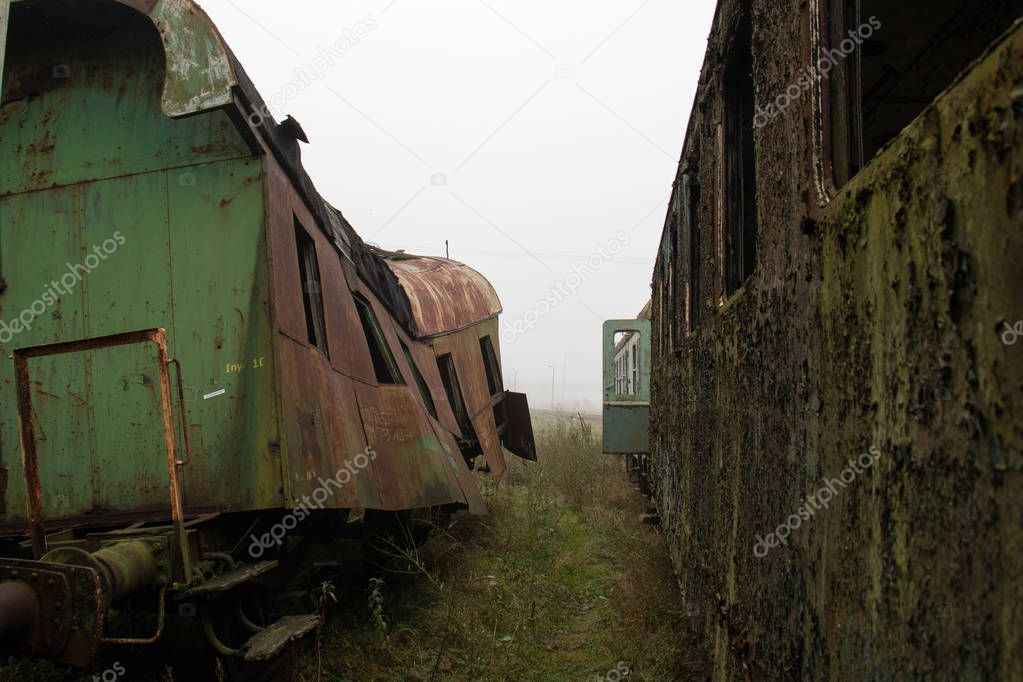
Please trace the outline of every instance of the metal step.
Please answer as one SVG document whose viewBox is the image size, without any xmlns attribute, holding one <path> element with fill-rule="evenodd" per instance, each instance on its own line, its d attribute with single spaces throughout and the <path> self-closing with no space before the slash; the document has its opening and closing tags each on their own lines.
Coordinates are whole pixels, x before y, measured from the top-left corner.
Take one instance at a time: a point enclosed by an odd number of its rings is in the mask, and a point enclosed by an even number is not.
<svg viewBox="0 0 1023 682">
<path fill-rule="evenodd" d="M 240 652 L 246 662 L 257 662 L 266 661 L 276 657 L 286 645 L 305 636 L 319 628 L 321 620 L 317 614 L 300 616 L 288 616 L 283 618 L 255 635 L 241 647 Z"/>
<path fill-rule="evenodd" d="M 232 589 L 276 568 L 279 563 L 275 561 L 267 561 L 254 564 L 240 565 L 234 569 L 220 576 L 180 593 L 176 597 L 177 601 L 215 593 L 225 592 Z"/>
</svg>

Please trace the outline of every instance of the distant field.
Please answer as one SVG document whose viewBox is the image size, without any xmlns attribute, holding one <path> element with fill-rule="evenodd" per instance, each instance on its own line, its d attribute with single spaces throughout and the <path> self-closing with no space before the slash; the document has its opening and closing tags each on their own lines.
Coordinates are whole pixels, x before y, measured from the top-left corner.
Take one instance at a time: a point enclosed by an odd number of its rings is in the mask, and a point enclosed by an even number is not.
<svg viewBox="0 0 1023 682">
<path fill-rule="evenodd" d="M 544 423 L 552 421 L 572 419 L 578 421 L 580 415 L 584 421 L 599 428 L 602 423 L 602 415 L 599 413 L 582 413 L 552 410 L 545 410 L 532 408 L 530 409 L 534 422 Z"/>
</svg>

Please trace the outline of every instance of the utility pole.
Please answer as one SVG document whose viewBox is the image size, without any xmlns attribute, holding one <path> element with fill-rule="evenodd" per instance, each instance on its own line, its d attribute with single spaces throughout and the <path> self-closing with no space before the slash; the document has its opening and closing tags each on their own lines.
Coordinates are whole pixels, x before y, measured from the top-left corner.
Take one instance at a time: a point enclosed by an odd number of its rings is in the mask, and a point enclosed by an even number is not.
<svg viewBox="0 0 1023 682">
<path fill-rule="evenodd" d="M 551 406 L 552 412 L 555 408 L 555 365 L 547 365 L 551 368 L 552 372 L 551 397 Z"/>
<path fill-rule="evenodd" d="M 445 239 L 445 245 L 446 259 L 450 259 L 449 245 L 449 241 Z"/>
<path fill-rule="evenodd" d="M 562 405 L 566 404 L 566 388 L 567 366 L 567 353 L 564 357 L 563 364 L 562 387 Z"/>
</svg>

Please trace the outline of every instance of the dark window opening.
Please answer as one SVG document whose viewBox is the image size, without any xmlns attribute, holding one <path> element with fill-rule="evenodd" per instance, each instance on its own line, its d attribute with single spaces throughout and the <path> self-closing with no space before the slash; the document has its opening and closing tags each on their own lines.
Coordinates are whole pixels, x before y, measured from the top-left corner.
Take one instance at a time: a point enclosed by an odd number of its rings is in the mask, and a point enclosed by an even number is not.
<svg viewBox="0 0 1023 682">
<path fill-rule="evenodd" d="M 828 4 L 826 62 L 833 65 L 828 75 L 831 156 L 834 185 L 841 187 L 907 126 L 975 59 L 1023 13 L 1023 0 L 911 0 L 895 3 L 878 0 L 830 0 Z"/>
<path fill-rule="evenodd" d="M 683 308 L 685 281 L 683 266 L 683 245 L 681 241 L 681 199 L 680 188 L 676 182 L 672 195 L 672 206 L 670 216 L 670 229 L 671 259 L 669 280 L 670 292 L 670 328 L 672 347 L 676 351 L 681 350 L 683 334 Z"/>
<path fill-rule="evenodd" d="M 355 294 L 354 298 L 369 350 L 377 381 L 381 384 L 400 384 L 404 383 L 384 334 L 370 303 L 359 294 Z"/>
<path fill-rule="evenodd" d="M 700 307 L 699 252 L 700 247 L 698 211 L 700 192 L 700 186 L 698 176 L 692 172 L 686 172 L 683 176 L 684 211 L 685 215 L 683 228 L 686 234 L 686 251 L 688 258 L 688 270 L 686 298 L 687 306 L 686 315 L 688 322 L 687 326 L 690 333 L 698 328 Z"/>
<path fill-rule="evenodd" d="M 415 381 L 422 395 L 425 404 L 430 414 L 437 420 L 437 411 L 430 390 L 413 357 L 410 350 L 404 342 L 399 340 L 401 345 L 402 350 L 412 373 Z"/>
<path fill-rule="evenodd" d="M 482 453 L 460 387 L 452 356 L 448 353 L 438 356 L 437 362 L 448 401 L 454 413 L 458 424 L 463 436 L 459 441 L 459 446 L 467 462 L 471 462 L 472 458 Z"/>
<path fill-rule="evenodd" d="M 506 408 L 503 401 L 504 395 L 503 380 L 497 356 L 490 337 L 486 336 L 481 338 L 479 342 L 485 368 L 489 391 L 492 399 L 497 399 L 493 406 L 494 417 L 499 435 L 503 435 L 507 427 L 508 418 Z"/>
<path fill-rule="evenodd" d="M 326 338 L 324 310 L 321 282 L 315 243 L 295 216 L 294 225 L 301 287 L 308 343 L 327 353 L 328 349 Z"/>
<path fill-rule="evenodd" d="M 501 376 L 501 372 L 494 347 L 489 336 L 481 338 L 479 342 L 482 356 L 484 362 L 490 395 L 493 396 L 503 391 L 503 380 Z"/>
<path fill-rule="evenodd" d="M 726 223 L 727 237 L 726 294 L 730 295 L 740 288 L 753 273 L 756 260 L 755 242 L 756 232 L 756 188 L 754 142 L 754 88 L 751 27 L 748 13 L 738 29 L 725 72 L 724 87 L 725 123 Z"/>
</svg>

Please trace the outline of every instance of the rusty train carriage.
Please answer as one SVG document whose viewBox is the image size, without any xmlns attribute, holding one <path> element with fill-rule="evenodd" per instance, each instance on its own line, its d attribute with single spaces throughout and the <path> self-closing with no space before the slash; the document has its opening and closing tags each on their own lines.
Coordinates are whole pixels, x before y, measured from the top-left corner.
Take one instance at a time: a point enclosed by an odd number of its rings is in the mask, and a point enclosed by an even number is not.
<svg viewBox="0 0 1023 682">
<path fill-rule="evenodd" d="M 820 679 L 1023 680 L 1023 580 L 1018 569 L 1023 543 L 1023 362 L 999 335 L 1023 307 L 1020 283 L 1023 225 L 1023 1 L 881 0 L 719 0 L 653 272 L 653 362 L 649 443 L 656 500 L 672 559 L 715 680 Z M 825 510 L 807 502 L 859 455 L 873 451 L 883 455 Z"/>
<path fill-rule="evenodd" d="M 384 252 L 365 245 L 341 213 L 322 200 L 302 166 L 299 145 L 306 135 L 292 118 L 279 125 L 262 115 L 267 107 L 207 16 L 191 0 L 0 0 L 0 314 L 1 326 L 0 401 L 0 646 L 85 665 L 102 643 L 147 642 L 161 636 L 166 598 L 196 602 L 213 648 L 251 661 L 271 657 L 286 640 L 317 627 L 317 617 L 288 614 L 256 625 L 235 604 L 244 588 L 282 568 L 289 543 L 247 556 L 248 543 L 324 488 L 324 481 L 362 455 L 365 466 L 330 494 L 289 541 L 322 541 L 353 532 L 345 520 L 369 513 L 434 508 L 486 511 L 471 468 L 480 454 L 497 481 L 505 471 L 504 449 L 536 459 L 526 397 L 505 391 L 501 380 L 497 295 L 482 275 L 455 261 Z M 152 595 L 152 637 L 126 640 L 107 610 L 124 596 Z M 203 400 L 185 400 L 184 386 L 203 394 Z M 249 630 L 243 640 L 222 635 Z"/>
</svg>

